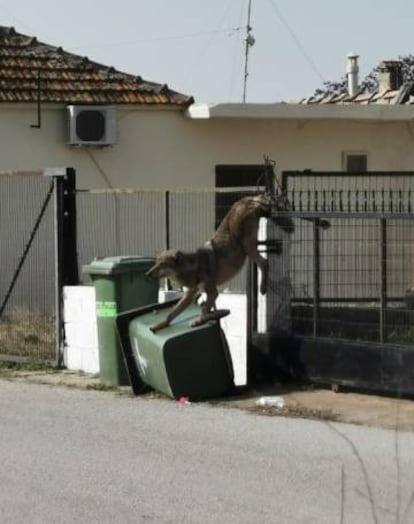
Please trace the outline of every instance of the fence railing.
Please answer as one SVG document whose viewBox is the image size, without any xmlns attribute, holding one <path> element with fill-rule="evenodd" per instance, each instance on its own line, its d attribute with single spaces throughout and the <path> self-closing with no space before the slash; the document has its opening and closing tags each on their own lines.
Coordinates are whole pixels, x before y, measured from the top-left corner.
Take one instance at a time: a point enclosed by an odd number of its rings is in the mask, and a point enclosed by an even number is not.
<svg viewBox="0 0 414 524">
<path fill-rule="evenodd" d="M 345 178 L 339 187 L 336 174 L 319 179 L 326 182 L 322 188 L 312 186 L 317 177 L 304 180 L 297 177 L 285 187 L 296 229 L 291 235 L 283 237 L 284 255 L 271 261 L 271 288 L 275 291 L 268 298 L 267 316 L 283 313 L 288 322 L 307 333 L 334 334 L 346 331 L 357 336 L 364 332 L 381 340 L 389 340 L 395 337 L 411 339 L 407 334 L 413 315 L 404 302 L 404 294 L 414 281 L 414 200 L 414 177 L 402 173 L 388 179 L 381 175 L 376 187 L 362 177 L 358 179 L 358 189 L 352 188 L 356 178 Z M 240 197 L 241 188 L 196 190 L 103 190 L 77 191 L 77 247 L 79 266 L 90 263 L 93 259 L 116 255 L 153 255 L 167 247 L 191 251 L 200 246 L 211 237 L 224 207 Z M 0 292 L 4 295 L 15 271 L 48 188 L 47 179 L 39 185 L 35 178 L 1 177 L 0 228 L 2 274 L 0 278 Z M 11 309 L 23 304 L 33 314 L 52 320 L 56 314 L 54 283 L 56 265 L 55 216 L 51 206 L 46 212 L 8 304 L 2 326 L 5 330 L 5 318 L 11 318 Z M 18 336 L 22 354 L 30 341 L 49 331 L 34 319 L 31 325 L 40 325 L 34 334 L 25 327 L 26 323 L 20 316 L 23 333 Z M 60 258 L 64 263 L 75 250 L 73 246 L 76 230 L 69 228 L 59 234 L 69 252 Z M 246 269 L 224 287 L 234 292 L 246 292 Z M 10 326 L 1 335 L 0 342 L 10 338 Z M 51 344 L 41 339 L 37 346 L 51 348 Z M 362 330 L 353 328 L 359 322 L 365 326 Z M 397 184 L 389 187 L 391 178 Z M 330 227 L 324 227 L 324 221 L 329 223 Z"/>
</svg>

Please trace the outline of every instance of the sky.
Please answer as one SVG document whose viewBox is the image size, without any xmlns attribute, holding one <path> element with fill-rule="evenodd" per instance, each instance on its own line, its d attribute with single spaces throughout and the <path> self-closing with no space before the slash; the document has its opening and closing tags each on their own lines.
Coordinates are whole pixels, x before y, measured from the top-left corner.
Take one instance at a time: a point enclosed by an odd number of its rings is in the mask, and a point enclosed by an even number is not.
<svg viewBox="0 0 414 524">
<path fill-rule="evenodd" d="M 243 96 L 246 30 L 249 0 L 68 0 L 0 0 L 0 25 L 14 27 L 18 32 L 37 37 L 39 41 L 56 46 L 133 75 L 139 75 L 146 80 L 168 85 L 179 92 L 193 96 L 198 103 L 242 102 Z M 251 32 L 256 42 L 249 48 L 247 67 L 246 102 L 263 103 L 298 100 L 311 94 L 326 81 L 339 79 L 345 74 L 347 53 L 354 52 L 359 55 L 361 79 L 384 59 L 393 59 L 414 52 L 413 26 L 414 22 L 414 2 L 410 0 L 329 0 L 251 0 Z"/>
</svg>

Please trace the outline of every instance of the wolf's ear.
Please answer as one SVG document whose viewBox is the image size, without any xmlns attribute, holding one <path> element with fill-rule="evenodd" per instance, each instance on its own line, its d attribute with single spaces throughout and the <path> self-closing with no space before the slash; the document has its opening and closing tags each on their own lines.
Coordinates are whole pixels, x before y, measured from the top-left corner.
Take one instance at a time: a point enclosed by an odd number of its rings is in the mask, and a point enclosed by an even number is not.
<svg viewBox="0 0 414 524">
<path fill-rule="evenodd" d="M 183 258 L 183 254 L 182 252 L 177 250 L 175 254 L 174 258 L 177 263 L 181 262 Z"/>
</svg>

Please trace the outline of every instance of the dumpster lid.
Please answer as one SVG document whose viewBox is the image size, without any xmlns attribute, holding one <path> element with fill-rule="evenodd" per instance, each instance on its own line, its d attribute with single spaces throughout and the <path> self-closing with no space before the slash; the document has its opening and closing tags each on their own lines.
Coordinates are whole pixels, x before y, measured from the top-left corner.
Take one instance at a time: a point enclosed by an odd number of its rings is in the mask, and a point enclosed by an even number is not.
<svg viewBox="0 0 414 524">
<path fill-rule="evenodd" d="M 154 264 L 156 258 L 143 256 L 127 255 L 125 256 L 116 256 L 93 260 L 90 264 L 82 267 L 83 272 L 90 275 L 108 275 L 127 272 L 136 270 L 141 272 L 145 271 Z"/>
</svg>

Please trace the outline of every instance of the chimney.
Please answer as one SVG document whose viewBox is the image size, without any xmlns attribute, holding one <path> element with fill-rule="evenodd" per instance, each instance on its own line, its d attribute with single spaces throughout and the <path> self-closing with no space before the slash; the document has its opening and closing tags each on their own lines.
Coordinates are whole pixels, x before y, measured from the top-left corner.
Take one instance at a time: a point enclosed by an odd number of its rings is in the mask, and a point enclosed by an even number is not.
<svg viewBox="0 0 414 524">
<path fill-rule="evenodd" d="M 359 56 L 355 53 L 349 53 L 347 56 L 347 66 L 346 73 L 347 71 L 348 89 L 348 93 L 350 96 L 354 96 L 358 93 L 359 89 L 358 83 L 359 83 L 358 75 L 359 71 L 358 60 Z"/>
<path fill-rule="evenodd" d="M 378 69 L 378 77 L 379 91 L 382 92 L 390 90 L 399 90 L 403 83 L 403 76 L 402 65 L 401 61 L 390 61 L 383 61 L 379 64 Z"/>
</svg>

